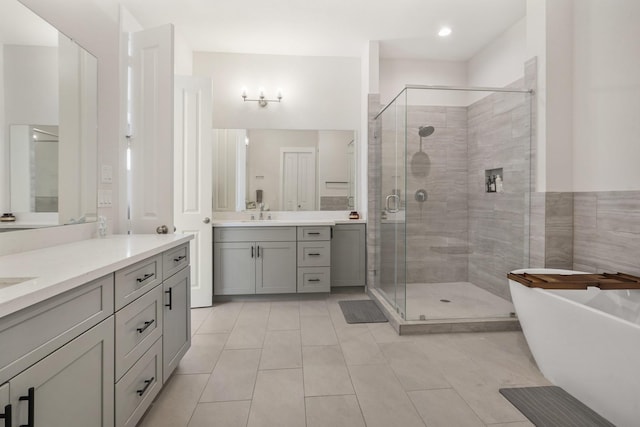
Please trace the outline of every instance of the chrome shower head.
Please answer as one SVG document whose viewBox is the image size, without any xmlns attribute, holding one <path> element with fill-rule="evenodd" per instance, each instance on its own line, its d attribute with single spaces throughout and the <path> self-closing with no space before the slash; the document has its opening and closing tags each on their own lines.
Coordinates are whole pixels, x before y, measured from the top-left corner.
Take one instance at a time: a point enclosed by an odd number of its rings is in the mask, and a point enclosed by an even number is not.
<svg viewBox="0 0 640 427">
<path fill-rule="evenodd" d="M 435 130 L 433 126 L 420 126 L 419 128 L 419 132 L 418 132 L 420 137 L 427 137 L 434 133 Z"/>
</svg>

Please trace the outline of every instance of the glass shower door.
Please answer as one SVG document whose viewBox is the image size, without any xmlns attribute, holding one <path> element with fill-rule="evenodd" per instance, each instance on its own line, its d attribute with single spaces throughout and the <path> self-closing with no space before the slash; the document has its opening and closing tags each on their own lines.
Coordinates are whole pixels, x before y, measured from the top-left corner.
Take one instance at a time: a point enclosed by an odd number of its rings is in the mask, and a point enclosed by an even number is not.
<svg viewBox="0 0 640 427">
<path fill-rule="evenodd" d="M 405 263 L 406 253 L 405 203 L 405 171 L 406 167 L 405 154 L 406 122 L 405 93 L 397 98 L 395 103 L 385 110 L 379 118 L 381 122 L 380 133 L 380 150 L 381 174 L 378 198 L 381 202 L 380 224 L 380 242 L 379 246 L 380 272 L 379 289 L 400 315 L 405 319 L 406 309 L 405 275 L 406 267 Z"/>
</svg>

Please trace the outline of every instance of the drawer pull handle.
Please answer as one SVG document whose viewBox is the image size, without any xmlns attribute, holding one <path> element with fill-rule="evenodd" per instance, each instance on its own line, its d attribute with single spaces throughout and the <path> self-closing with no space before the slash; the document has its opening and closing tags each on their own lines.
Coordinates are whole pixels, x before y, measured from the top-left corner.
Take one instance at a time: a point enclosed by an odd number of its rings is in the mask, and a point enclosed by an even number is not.
<svg viewBox="0 0 640 427">
<path fill-rule="evenodd" d="M 5 427 L 12 427 L 12 406 L 9 404 L 4 407 L 4 413 L 0 414 L 0 419 L 4 419 L 5 421 L 4 420 Z"/>
<path fill-rule="evenodd" d="M 307 255 L 312 256 L 319 256 L 322 254 L 318 253 L 310 253 Z"/>
<path fill-rule="evenodd" d="M 252 245 L 251 250 L 251 258 L 254 258 L 254 253 L 255 249 Z"/>
<path fill-rule="evenodd" d="M 261 247 L 257 246 L 257 254 L 256 258 L 259 258 L 260 256 L 260 248 Z"/>
<path fill-rule="evenodd" d="M 141 389 L 136 391 L 139 396 L 143 396 L 144 394 L 153 382 L 155 379 L 155 377 L 151 377 L 150 379 L 143 381 L 145 382 L 145 386 Z"/>
<path fill-rule="evenodd" d="M 183 255 L 179 256 L 173 259 L 173 261 L 177 263 L 185 259 L 186 257 L 186 255 Z"/>
<path fill-rule="evenodd" d="M 172 311 L 172 288 L 170 288 L 164 293 L 169 295 L 169 303 L 164 305 L 166 306 L 164 307 L 168 307 L 170 311 L 171 309 Z"/>
<path fill-rule="evenodd" d="M 136 279 L 138 283 L 141 283 L 145 281 L 154 276 L 154 273 L 148 273 L 143 276 L 144 277 L 138 278 Z"/>
<path fill-rule="evenodd" d="M 311 235 L 319 235 L 322 233 L 318 232 L 309 232 L 306 234 Z"/>
<path fill-rule="evenodd" d="M 318 278 L 314 279 L 308 279 L 308 282 L 320 282 L 320 279 L 316 279 Z"/>
<path fill-rule="evenodd" d="M 140 333 L 142 333 L 152 325 L 155 321 L 155 319 L 152 319 L 152 320 L 144 322 L 144 326 L 140 328 L 137 328 L 137 332 Z"/>
<path fill-rule="evenodd" d="M 19 396 L 19 401 L 28 401 L 28 419 L 27 424 L 23 424 L 18 427 L 34 427 L 34 423 L 35 401 L 35 390 L 33 386 L 28 389 L 28 396 Z"/>
</svg>

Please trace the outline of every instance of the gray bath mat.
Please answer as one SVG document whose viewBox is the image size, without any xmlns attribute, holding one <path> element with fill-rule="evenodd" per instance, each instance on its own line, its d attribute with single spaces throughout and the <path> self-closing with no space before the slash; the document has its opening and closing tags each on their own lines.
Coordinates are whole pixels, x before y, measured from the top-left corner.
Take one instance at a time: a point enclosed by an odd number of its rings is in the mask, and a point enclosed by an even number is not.
<svg viewBox="0 0 640 427">
<path fill-rule="evenodd" d="M 386 322 L 388 321 L 382 312 L 375 303 L 373 300 L 350 300 L 348 301 L 338 301 L 347 323 L 351 324 L 358 323 L 375 323 Z"/>
<path fill-rule="evenodd" d="M 503 388 L 498 391 L 506 398 L 528 418 L 536 427 L 615 427 L 614 425 L 579 401 L 561 388 L 556 386 L 542 386 L 538 387 Z"/>
</svg>

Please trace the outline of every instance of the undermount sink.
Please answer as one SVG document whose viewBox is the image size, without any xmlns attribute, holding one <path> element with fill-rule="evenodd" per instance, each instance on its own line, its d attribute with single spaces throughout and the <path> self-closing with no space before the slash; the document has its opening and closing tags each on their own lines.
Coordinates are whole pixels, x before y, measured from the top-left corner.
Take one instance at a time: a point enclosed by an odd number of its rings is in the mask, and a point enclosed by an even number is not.
<svg viewBox="0 0 640 427">
<path fill-rule="evenodd" d="M 36 279 L 33 277 L 14 277 L 6 278 L 0 277 L 0 289 L 1 289 L 18 284 L 31 280 Z"/>
</svg>

